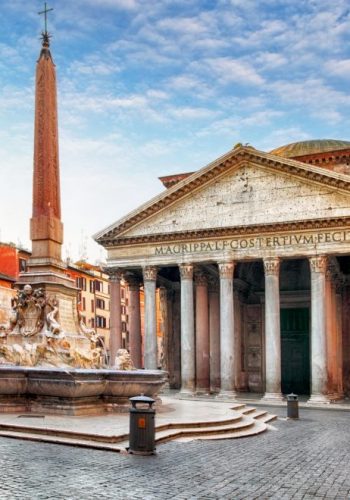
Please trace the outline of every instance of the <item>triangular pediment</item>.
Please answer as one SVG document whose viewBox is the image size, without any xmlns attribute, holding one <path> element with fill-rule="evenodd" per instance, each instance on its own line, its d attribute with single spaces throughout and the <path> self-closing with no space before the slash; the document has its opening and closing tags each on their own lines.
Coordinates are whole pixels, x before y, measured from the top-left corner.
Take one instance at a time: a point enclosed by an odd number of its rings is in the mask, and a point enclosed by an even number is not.
<svg viewBox="0 0 350 500">
<path fill-rule="evenodd" d="M 295 161 L 260 152 L 248 147 L 242 147 L 229 153 L 185 179 L 122 219 L 95 236 L 96 240 L 110 245 L 120 239 L 171 234 L 177 234 L 218 229 L 269 225 L 344 217 L 350 217 L 350 177 Z"/>
</svg>

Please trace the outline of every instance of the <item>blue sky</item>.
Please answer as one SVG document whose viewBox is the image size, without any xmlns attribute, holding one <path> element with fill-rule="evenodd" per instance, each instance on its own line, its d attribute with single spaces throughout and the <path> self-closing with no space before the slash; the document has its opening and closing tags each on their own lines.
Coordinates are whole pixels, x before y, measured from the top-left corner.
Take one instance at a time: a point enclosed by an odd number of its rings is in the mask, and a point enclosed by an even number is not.
<svg viewBox="0 0 350 500">
<path fill-rule="evenodd" d="M 85 254 L 92 260 L 103 258 L 104 254 L 91 239 L 91 235 L 118 219 L 163 189 L 158 176 L 198 169 L 229 150 L 239 141 L 266 151 L 289 142 L 314 138 L 349 139 L 350 81 L 350 16 L 348 0 L 76 0 L 53 0 L 47 4 L 55 10 L 49 14 L 49 30 L 52 34 L 51 50 L 57 67 L 62 205 L 65 228 L 65 247 L 63 255 L 76 259 Z M 43 9 L 43 2 L 31 0 L 0 0 L 0 185 L 0 240 L 19 242 L 29 247 L 29 220 L 31 213 L 31 200 L 35 63 L 40 50 L 39 36 L 44 22 L 37 12 Z"/>
</svg>

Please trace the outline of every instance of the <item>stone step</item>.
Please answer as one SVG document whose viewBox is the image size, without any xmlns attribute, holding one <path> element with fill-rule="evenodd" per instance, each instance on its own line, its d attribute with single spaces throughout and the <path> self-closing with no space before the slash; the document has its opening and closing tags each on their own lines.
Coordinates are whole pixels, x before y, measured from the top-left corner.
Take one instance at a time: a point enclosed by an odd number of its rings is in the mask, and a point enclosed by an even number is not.
<svg viewBox="0 0 350 500">
<path fill-rule="evenodd" d="M 156 445 L 172 440 L 215 439 L 229 439 L 259 434 L 267 429 L 267 423 L 277 418 L 260 409 L 245 407 L 239 412 L 235 411 L 234 416 L 228 413 L 224 416 L 215 420 L 181 421 L 181 420 L 158 425 L 156 429 Z M 6 437 L 58 444 L 69 445 L 119 452 L 124 452 L 129 444 L 129 435 L 124 431 L 117 435 L 107 435 L 92 433 L 84 433 L 71 430 L 65 430 L 46 427 L 40 427 L 12 424 L 0 424 L 0 435 Z"/>
<path fill-rule="evenodd" d="M 253 428 L 255 424 L 255 420 L 242 417 L 241 421 L 232 424 L 226 423 L 222 423 L 215 426 L 195 428 L 185 428 L 162 431 L 158 432 L 158 428 L 156 434 L 156 443 L 159 444 L 171 440 L 179 439 L 184 437 L 188 437 L 200 439 L 204 436 L 213 436 L 227 434 L 234 434 L 234 433 Z"/>
<path fill-rule="evenodd" d="M 263 410 L 256 410 L 253 412 L 249 413 L 249 416 L 255 419 L 256 420 L 262 419 L 266 416 L 268 412 Z"/>
<path fill-rule="evenodd" d="M 76 446 L 80 447 L 89 448 L 107 451 L 122 452 L 126 452 L 125 448 L 118 443 L 99 442 L 91 440 L 85 440 L 49 435 L 33 433 L 6 431 L 0 431 L 0 436 L 9 438 L 39 442 L 72 446 Z M 127 442 L 124 439 L 123 443 Z"/>
<path fill-rule="evenodd" d="M 193 428 L 209 427 L 213 426 L 222 425 L 227 425 L 234 424 L 238 422 L 242 419 L 242 414 L 238 413 L 232 417 L 222 417 L 224 418 L 208 421 L 180 421 L 164 424 L 157 425 L 156 428 L 157 432 L 170 429 Z"/>
<path fill-rule="evenodd" d="M 231 410 L 236 411 L 241 411 L 245 409 L 246 408 L 247 408 L 246 404 L 240 403 L 238 403 L 230 407 Z"/>
<path fill-rule="evenodd" d="M 66 431 L 58 429 L 45 427 L 43 428 L 32 426 L 27 426 L 11 424 L 0 424 L 0 435 L 5 435 L 2 433 L 11 432 L 15 434 L 25 434 L 45 436 L 66 439 L 75 439 L 105 443 L 116 443 L 128 439 L 129 434 L 125 433 L 117 435 L 106 435 L 90 433 L 82 433 L 74 431 Z"/>
<path fill-rule="evenodd" d="M 256 410 L 256 408 L 254 407 L 245 407 L 242 411 L 242 412 L 244 415 L 248 415 L 255 412 Z"/>
<path fill-rule="evenodd" d="M 204 435 L 198 438 L 202 440 L 211 440 L 234 439 L 255 436 L 261 433 L 266 431 L 268 427 L 265 423 L 260 421 L 255 421 L 254 426 L 247 429 L 238 430 L 231 433 L 229 432 L 221 434 L 206 436 Z M 194 438 L 186 438 L 182 439 L 179 439 L 179 441 L 183 442 L 192 440 Z"/>
<path fill-rule="evenodd" d="M 261 418 L 260 420 L 264 422 L 264 423 L 268 423 L 273 421 L 277 419 L 278 417 L 275 415 L 271 414 L 267 414 L 266 416 Z"/>
</svg>

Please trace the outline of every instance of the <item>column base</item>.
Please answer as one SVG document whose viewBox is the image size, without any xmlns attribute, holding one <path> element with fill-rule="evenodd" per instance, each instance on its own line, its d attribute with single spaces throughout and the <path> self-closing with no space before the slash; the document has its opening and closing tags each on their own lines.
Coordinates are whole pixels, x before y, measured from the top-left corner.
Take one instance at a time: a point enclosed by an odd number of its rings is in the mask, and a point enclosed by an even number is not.
<svg viewBox="0 0 350 500">
<path fill-rule="evenodd" d="M 262 398 L 261 401 L 265 402 L 270 402 L 279 403 L 284 401 L 284 399 L 282 393 L 280 393 L 266 392 Z"/>
<path fill-rule="evenodd" d="M 195 395 L 195 391 L 193 387 L 193 389 L 189 388 L 181 388 L 179 392 L 179 396 L 188 397 L 194 397 Z"/>
<path fill-rule="evenodd" d="M 237 394 L 236 393 L 234 390 L 220 390 L 220 391 L 216 396 L 217 399 L 229 399 L 231 400 L 236 399 Z"/>
<path fill-rule="evenodd" d="M 308 405 L 327 405 L 331 403 L 331 400 L 328 395 L 320 394 L 312 394 L 307 402 Z"/>
</svg>

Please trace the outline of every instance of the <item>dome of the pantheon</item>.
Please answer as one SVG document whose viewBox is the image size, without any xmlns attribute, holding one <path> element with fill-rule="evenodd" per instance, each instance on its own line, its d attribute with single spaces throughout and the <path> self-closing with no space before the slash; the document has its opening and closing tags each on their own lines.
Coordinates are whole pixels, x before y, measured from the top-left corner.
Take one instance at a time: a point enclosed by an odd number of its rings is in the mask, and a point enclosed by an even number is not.
<svg viewBox="0 0 350 500">
<path fill-rule="evenodd" d="M 328 152 L 333 152 L 345 150 L 350 150 L 350 141 L 337 140 L 331 139 L 323 139 L 321 140 L 309 140 L 298 142 L 292 143 L 282 146 L 270 151 L 273 154 L 287 158 L 295 158 L 309 155 L 320 154 Z"/>
</svg>

